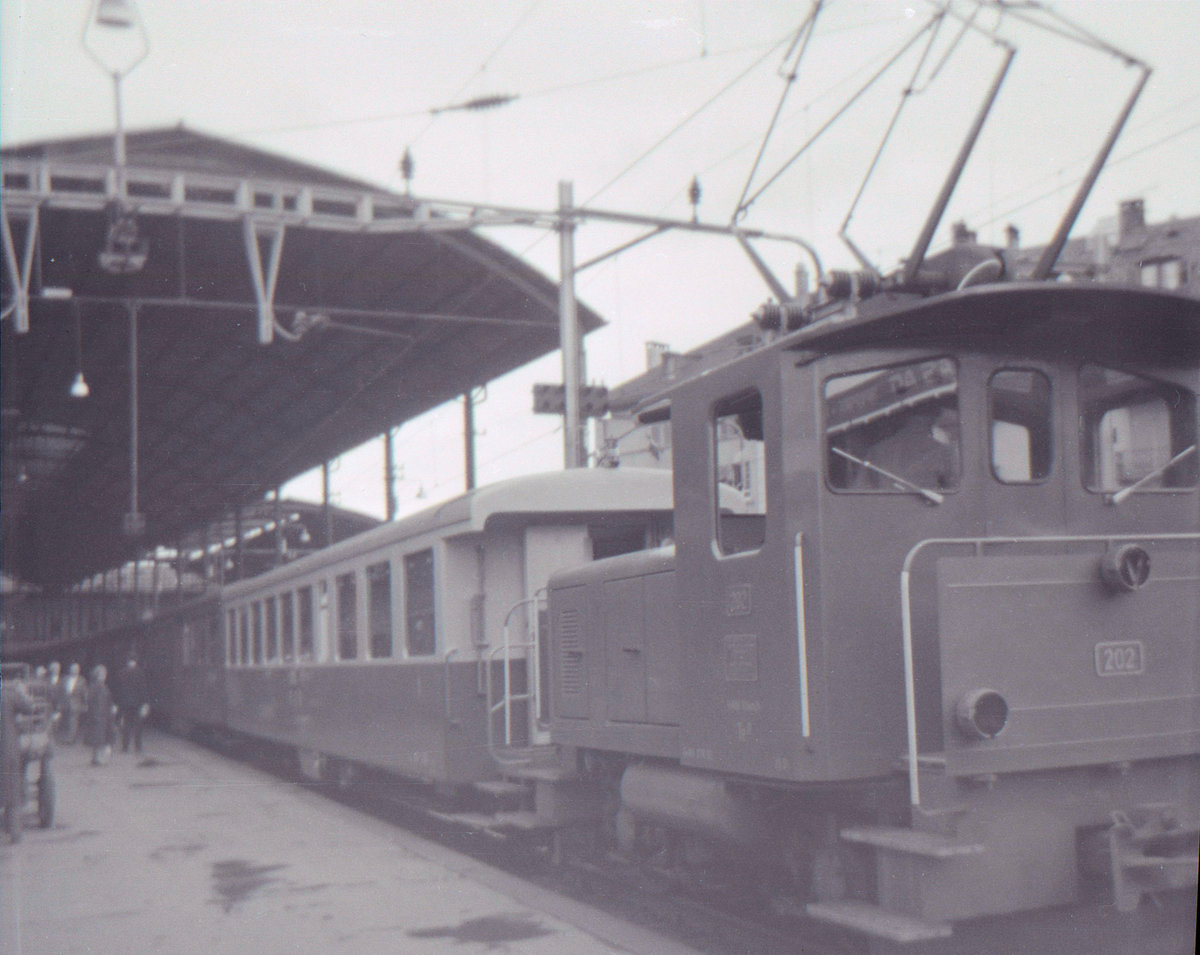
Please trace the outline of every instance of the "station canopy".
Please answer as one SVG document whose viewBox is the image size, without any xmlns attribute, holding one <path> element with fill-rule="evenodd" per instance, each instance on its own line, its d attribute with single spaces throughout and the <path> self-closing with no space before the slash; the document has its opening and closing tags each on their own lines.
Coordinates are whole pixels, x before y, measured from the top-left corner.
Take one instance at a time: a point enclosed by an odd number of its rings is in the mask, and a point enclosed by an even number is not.
<svg viewBox="0 0 1200 955">
<path fill-rule="evenodd" d="M 172 548 L 192 530 L 225 518 L 233 508 L 254 504 L 283 483 L 381 433 L 559 347 L 558 286 L 515 256 L 459 224 L 440 222 L 416 200 L 291 160 L 182 128 L 129 133 L 125 173 L 115 167 L 111 135 L 43 142 L 1 150 L 5 244 L 3 348 L 3 572 L 52 593 L 161 544 Z M 585 333 L 602 322 L 582 305 L 577 312 Z"/>
</svg>

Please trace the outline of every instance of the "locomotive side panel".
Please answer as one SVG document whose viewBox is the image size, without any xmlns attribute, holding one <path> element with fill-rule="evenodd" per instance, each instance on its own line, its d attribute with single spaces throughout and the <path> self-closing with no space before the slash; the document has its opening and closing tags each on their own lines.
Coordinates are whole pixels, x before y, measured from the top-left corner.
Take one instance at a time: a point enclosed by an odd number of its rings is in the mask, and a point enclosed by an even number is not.
<svg viewBox="0 0 1200 955">
<path fill-rule="evenodd" d="M 669 547 L 601 560 L 583 569 L 563 573 L 552 580 L 550 600 L 551 734 L 555 742 L 573 746 L 676 759 L 680 756 L 678 729 L 681 712 L 681 658 L 683 647 L 677 622 L 674 557 Z"/>
</svg>

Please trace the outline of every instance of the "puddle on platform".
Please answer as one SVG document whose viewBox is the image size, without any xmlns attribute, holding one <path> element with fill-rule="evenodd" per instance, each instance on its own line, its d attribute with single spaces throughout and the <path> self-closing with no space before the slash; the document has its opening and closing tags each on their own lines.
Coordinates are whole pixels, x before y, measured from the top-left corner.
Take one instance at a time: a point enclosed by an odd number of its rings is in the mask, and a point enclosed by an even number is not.
<svg viewBox="0 0 1200 955">
<path fill-rule="evenodd" d="M 206 844 L 194 843 L 187 843 L 161 846 L 150 853 L 150 858 L 157 860 L 161 860 L 173 855 L 181 855 L 185 857 L 189 857 L 207 848 Z"/>
<path fill-rule="evenodd" d="M 410 937 L 423 939 L 442 938 L 452 939 L 456 944 L 475 943 L 484 943 L 490 948 L 494 945 L 527 940 L 548 935 L 552 933 L 532 917 L 527 915 L 495 915 L 466 920 L 455 926 L 447 926 L 416 930 L 411 930 L 407 933 Z"/>
<path fill-rule="evenodd" d="M 235 905 L 246 900 L 265 886 L 280 880 L 272 874 L 287 867 L 282 864 L 256 866 L 244 860 L 222 860 L 212 864 L 212 876 L 217 900 L 226 913 L 230 913 Z"/>
<path fill-rule="evenodd" d="M 52 830 L 55 834 L 50 841 L 59 842 L 59 843 L 77 841 L 98 836 L 101 833 L 97 830 L 72 830 L 66 825 L 56 824 Z"/>
</svg>

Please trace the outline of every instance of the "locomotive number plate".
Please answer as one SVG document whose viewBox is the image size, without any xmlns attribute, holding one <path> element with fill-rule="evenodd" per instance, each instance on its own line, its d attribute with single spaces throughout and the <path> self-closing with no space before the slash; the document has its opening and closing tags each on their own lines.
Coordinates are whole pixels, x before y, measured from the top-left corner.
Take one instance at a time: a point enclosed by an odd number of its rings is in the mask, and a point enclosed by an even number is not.
<svg viewBox="0 0 1200 955">
<path fill-rule="evenodd" d="M 1097 675 L 1103 677 L 1141 674 L 1144 670 L 1144 648 L 1141 641 L 1101 642 L 1095 645 L 1095 666 Z"/>
</svg>

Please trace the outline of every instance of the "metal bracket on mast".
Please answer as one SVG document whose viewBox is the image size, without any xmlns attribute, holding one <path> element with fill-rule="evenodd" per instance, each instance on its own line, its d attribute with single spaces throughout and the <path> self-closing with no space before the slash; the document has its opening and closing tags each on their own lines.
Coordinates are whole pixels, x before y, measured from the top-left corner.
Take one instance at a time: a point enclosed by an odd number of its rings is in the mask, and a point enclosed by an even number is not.
<svg viewBox="0 0 1200 955">
<path fill-rule="evenodd" d="M 786 302 L 793 298 L 785 286 L 781 283 L 767 264 L 742 233 L 734 232 L 735 237 L 772 292 L 780 302 Z"/>
<path fill-rule="evenodd" d="M 15 332 L 20 335 L 29 331 L 29 291 L 31 279 L 33 258 L 36 247 L 39 222 L 38 205 L 34 204 L 24 207 L 16 207 L 3 203 L 2 230 L 6 277 L 12 292 L 12 303 L 11 308 Z M 26 229 L 23 256 L 18 260 L 9 217 L 26 219 Z"/>
<path fill-rule="evenodd" d="M 274 298 L 279 271 L 285 227 L 282 223 L 262 222 L 246 216 L 243 220 L 243 231 L 248 261 L 256 297 L 258 317 L 258 340 L 260 344 L 270 344 L 273 340 L 275 327 Z M 269 258 L 265 274 L 262 259 L 262 252 L 259 240 L 263 235 L 269 240 Z"/>
</svg>

